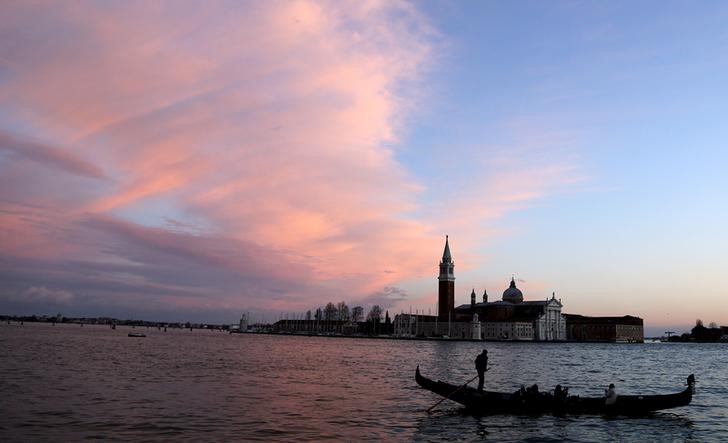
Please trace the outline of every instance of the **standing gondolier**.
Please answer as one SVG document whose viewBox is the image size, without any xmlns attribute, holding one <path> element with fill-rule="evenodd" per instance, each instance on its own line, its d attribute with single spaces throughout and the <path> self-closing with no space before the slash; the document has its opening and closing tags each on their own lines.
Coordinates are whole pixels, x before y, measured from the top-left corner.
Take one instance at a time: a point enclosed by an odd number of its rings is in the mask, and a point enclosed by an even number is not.
<svg viewBox="0 0 728 443">
<path fill-rule="evenodd" d="M 488 358 L 487 354 L 487 350 L 484 349 L 481 354 L 478 355 L 475 360 L 475 366 L 478 373 L 479 382 L 477 390 L 482 392 L 484 384 L 484 375 L 487 370 Z"/>
</svg>

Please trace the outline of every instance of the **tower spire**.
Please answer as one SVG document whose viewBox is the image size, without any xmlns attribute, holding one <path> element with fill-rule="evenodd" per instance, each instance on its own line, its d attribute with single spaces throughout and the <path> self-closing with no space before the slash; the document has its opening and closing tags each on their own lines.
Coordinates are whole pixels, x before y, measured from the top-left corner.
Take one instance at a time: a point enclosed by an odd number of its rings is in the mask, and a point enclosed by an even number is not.
<svg viewBox="0 0 728 443">
<path fill-rule="evenodd" d="M 446 235 L 446 242 L 443 254 L 442 260 L 444 263 L 448 263 L 452 261 L 452 258 L 449 246 L 449 237 L 450 236 Z"/>
</svg>

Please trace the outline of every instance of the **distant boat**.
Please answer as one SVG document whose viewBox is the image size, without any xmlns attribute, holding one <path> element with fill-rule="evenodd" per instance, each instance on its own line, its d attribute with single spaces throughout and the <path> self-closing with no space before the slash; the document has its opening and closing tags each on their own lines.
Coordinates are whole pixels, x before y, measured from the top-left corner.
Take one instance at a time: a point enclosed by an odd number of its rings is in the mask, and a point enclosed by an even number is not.
<svg viewBox="0 0 728 443">
<path fill-rule="evenodd" d="M 421 375 L 418 366 L 415 374 L 417 383 L 422 387 L 434 393 L 465 406 L 468 411 L 478 414 L 539 414 L 544 413 L 626 415 L 644 415 L 654 411 L 684 406 L 690 404 L 694 390 L 695 378 L 692 374 L 687 379 L 687 388 L 678 393 L 659 395 L 619 395 L 614 405 L 606 405 L 605 397 L 580 397 L 576 395 L 565 395 L 559 398 L 550 393 L 533 393 L 517 391 L 513 393 L 482 391 L 463 385 L 456 385 L 429 379 Z"/>
<path fill-rule="evenodd" d="M 129 332 L 128 335 L 128 337 L 145 337 L 147 336 L 143 333 L 139 332 Z"/>
</svg>

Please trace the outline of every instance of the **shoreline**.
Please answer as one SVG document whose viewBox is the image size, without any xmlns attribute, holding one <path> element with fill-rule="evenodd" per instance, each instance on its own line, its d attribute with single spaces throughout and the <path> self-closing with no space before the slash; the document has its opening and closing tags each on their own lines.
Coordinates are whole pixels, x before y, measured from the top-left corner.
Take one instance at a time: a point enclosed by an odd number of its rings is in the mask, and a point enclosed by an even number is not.
<svg viewBox="0 0 728 443">
<path fill-rule="evenodd" d="M 504 340 L 488 339 L 490 340 L 459 338 L 433 337 L 392 336 L 388 335 L 376 335 L 372 336 L 366 335 L 317 334 L 295 333 L 259 332 L 250 332 L 230 331 L 229 334 L 239 334 L 283 336 L 310 337 L 335 338 L 370 339 L 387 340 L 424 341 L 459 342 L 490 343 L 528 343 L 551 344 L 576 343 L 591 343 L 598 344 L 603 343 L 626 344 L 643 344 L 646 343 L 637 341 L 631 342 L 605 341 L 586 341 L 568 340 L 552 341 Z"/>
</svg>

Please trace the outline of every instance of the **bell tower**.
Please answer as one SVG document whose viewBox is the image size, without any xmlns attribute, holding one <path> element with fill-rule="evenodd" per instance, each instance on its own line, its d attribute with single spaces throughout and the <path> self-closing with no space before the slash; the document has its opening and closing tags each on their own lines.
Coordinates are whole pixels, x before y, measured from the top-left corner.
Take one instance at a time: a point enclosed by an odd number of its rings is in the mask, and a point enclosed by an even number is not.
<svg viewBox="0 0 728 443">
<path fill-rule="evenodd" d="M 440 321 L 448 321 L 452 312 L 454 311 L 454 296 L 455 288 L 454 265 L 450 251 L 448 236 L 446 236 L 446 242 L 443 254 L 442 259 L 439 265 L 439 274 L 438 279 L 439 283 L 438 300 L 438 317 Z"/>
</svg>

